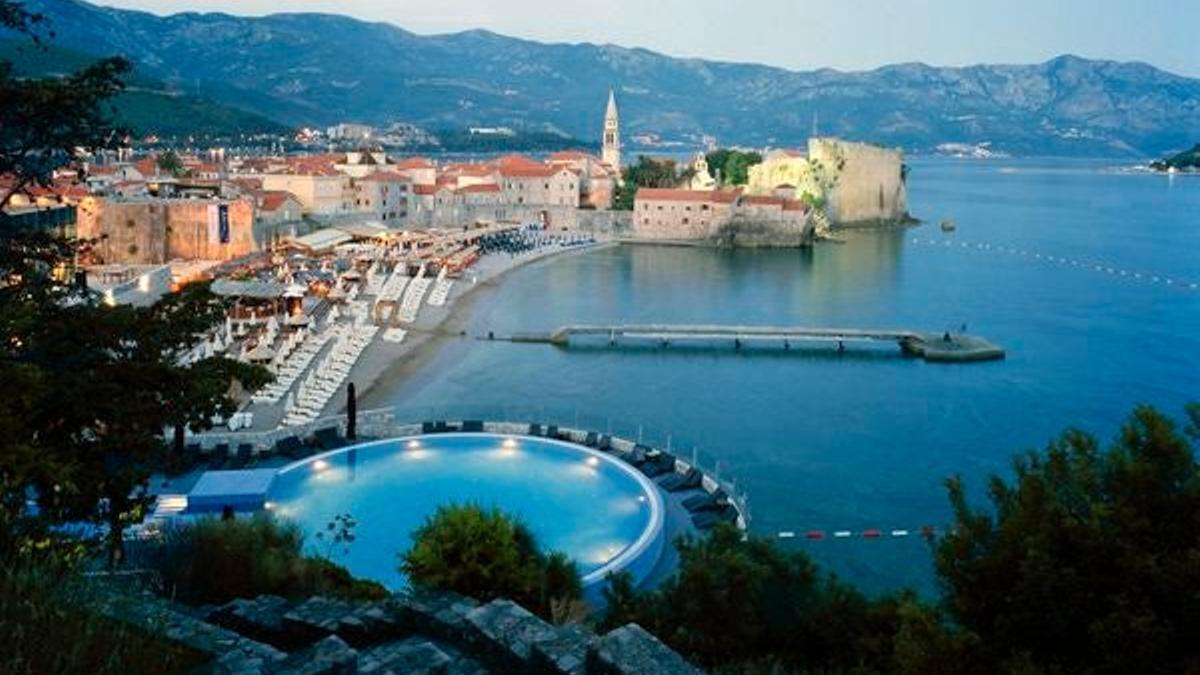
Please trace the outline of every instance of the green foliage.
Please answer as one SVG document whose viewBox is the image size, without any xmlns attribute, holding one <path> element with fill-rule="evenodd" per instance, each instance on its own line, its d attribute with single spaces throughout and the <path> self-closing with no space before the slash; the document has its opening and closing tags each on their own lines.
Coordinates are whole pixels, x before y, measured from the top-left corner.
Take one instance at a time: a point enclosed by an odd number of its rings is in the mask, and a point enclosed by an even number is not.
<svg viewBox="0 0 1200 675">
<path fill-rule="evenodd" d="M 993 478 L 989 484 L 990 510 L 969 508 L 961 480 L 948 483 L 955 516 L 954 531 L 940 542 L 936 551 L 936 568 L 946 590 L 946 607 L 957 622 L 980 639 L 987 660 L 1004 668 L 1029 667 L 1041 672 L 1140 673 L 1200 672 L 1200 656 L 1194 641 L 1200 583 L 1200 538 L 1200 476 L 1192 447 L 1169 420 L 1149 407 L 1137 407 L 1114 443 L 1105 451 L 1093 437 L 1070 430 L 1040 453 L 1030 451 L 1015 462 L 1015 479 Z M 1187 410 L 1192 426 L 1200 420 L 1200 409 L 1193 405 Z"/>
<path fill-rule="evenodd" d="M 1150 166 L 1156 170 L 1161 171 L 1166 171 L 1173 168 L 1179 170 L 1200 170 L 1200 142 L 1192 148 L 1169 157 L 1151 162 Z"/>
<path fill-rule="evenodd" d="M 770 540 L 751 538 L 746 541 L 735 527 L 723 525 L 706 538 L 686 538 L 675 543 L 680 556 L 679 570 L 655 591 L 637 592 L 626 575 L 614 576 L 606 593 L 608 612 L 603 623 L 609 628 L 635 621 L 696 662 L 709 667 L 746 668 L 755 672 L 826 671 L 890 672 L 896 651 L 909 653 L 908 662 L 921 663 L 928 643 L 940 648 L 938 641 L 948 635 L 936 613 L 908 594 L 872 601 L 833 578 L 822 576 L 804 553 L 783 551 Z"/>
<path fill-rule="evenodd" d="M 628 211 L 632 211 L 634 207 L 638 185 L 622 181 L 615 184 L 611 205 L 611 210 Z"/>
<path fill-rule="evenodd" d="M 87 591 L 71 572 L 52 567 L 20 565 L 0 567 L 0 635 L 4 635 L 4 644 L 0 654 L 0 672 L 16 675 L 39 675 L 43 673 L 88 673 L 117 675 L 187 671 L 205 664 L 207 657 L 168 639 L 98 615 L 90 607 Z"/>
<path fill-rule="evenodd" d="M 553 619 L 573 613 L 568 606 L 581 600 L 581 584 L 576 566 L 564 555 L 556 552 L 546 556 L 539 551 L 535 538 L 525 525 L 495 509 L 486 510 L 476 505 L 441 505 L 412 536 L 414 545 L 401 556 L 400 570 L 414 586 L 450 590 L 484 601 L 500 598 L 511 599 L 543 617 Z"/>
<path fill-rule="evenodd" d="M 129 129 L 132 134 L 139 136 L 154 134 L 162 138 L 204 137 L 210 140 L 235 137 L 242 134 L 289 134 L 288 127 L 256 114 L 203 97 L 181 92 L 170 86 L 141 74 L 135 70 L 123 77 L 129 86 L 111 99 L 113 121 L 116 126 Z M 95 60 L 92 56 L 64 48 L 52 43 L 34 47 L 23 41 L 0 39 L 0 60 L 11 61 L 14 75 L 21 77 L 56 78 L 87 67 Z"/>
<path fill-rule="evenodd" d="M 720 184 L 725 185 L 746 185 L 749 178 L 749 167 L 761 163 L 763 159 L 760 153 L 751 151 L 747 152 L 734 149 L 718 149 L 706 154 L 706 158 L 709 168 L 709 172 L 715 177 L 719 176 Z"/>
<path fill-rule="evenodd" d="M 354 600 L 375 600 L 387 597 L 389 592 L 377 583 L 355 579 L 343 568 L 325 558 L 303 555 L 303 535 L 296 526 L 279 522 L 266 513 L 253 518 L 240 520 L 203 519 L 193 524 L 167 530 L 161 544 L 143 553 L 143 563 L 160 572 L 167 596 L 195 604 L 221 604 L 233 599 L 269 594 L 298 598 L 314 595 L 328 595 Z"/>
<path fill-rule="evenodd" d="M 222 358 L 205 359 L 189 365 L 179 365 L 208 329 L 223 317 L 224 304 L 203 286 L 191 286 L 148 307 L 104 306 L 97 296 L 62 280 L 56 271 L 69 268 L 74 243 L 45 234 L 26 234 L 0 238 L 0 275 L 15 282 L 0 288 L 0 379 L 23 385 L 0 403 L 0 449 L 18 459 L 0 469 L 0 502 L 8 509 L 4 517 L 9 524 L 24 516 L 23 497 L 33 488 L 43 516 L 53 520 L 92 520 L 108 526 L 110 559 L 119 560 L 123 528 L 140 521 L 148 501 L 144 493 L 149 474 L 167 463 L 164 429 L 185 425 L 197 430 L 208 428 L 214 414 L 228 415 L 236 408 L 228 393 L 235 379 L 255 387 L 270 378 L 265 370 Z"/>
<path fill-rule="evenodd" d="M 624 189 L 633 186 L 633 192 L 636 192 L 636 188 L 673 188 L 679 185 L 681 178 L 675 160 L 663 159 L 655 159 L 641 154 L 638 158 L 637 163 L 626 167 L 623 174 Z M 629 199 L 632 205 L 632 194 Z"/>
<path fill-rule="evenodd" d="M 174 150 L 169 150 L 158 155 L 156 163 L 159 169 L 177 177 L 183 175 L 185 170 L 181 160 Z"/>
<path fill-rule="evenodd" d="M 0 203 L 1 208 L 12 192 L 19 192 L 31 185 L 48 183 L 54 171 L 73 159 L 78 148 L 112 147 L 118 143 L 123 135 L 114 128 L 111 108 L 105 102 L 125 88 L 122 78 L 129 70 L 129 64 L 121 58 L 104 59 L 64 78 L 29 79 L 14 76 L 10 61 L 0 61 L 0 159 L 0 175 L 12 175 L 14 186 Z"/>
</svg>

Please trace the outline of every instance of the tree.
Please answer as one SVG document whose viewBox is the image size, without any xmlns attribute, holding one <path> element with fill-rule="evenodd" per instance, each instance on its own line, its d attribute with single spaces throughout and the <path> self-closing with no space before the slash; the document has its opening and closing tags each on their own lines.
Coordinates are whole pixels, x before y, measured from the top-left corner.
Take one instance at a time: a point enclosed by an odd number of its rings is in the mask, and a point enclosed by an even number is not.
<svg viewBox="0 0 1200 675">
<path fill-rule="evenodd" d="M 55 278 L 52 271 L 70 260 L 54 258 L 62 253 L 61 241 L 45 236 L 0 239 L 0 274 L 13 281 L 0 290 L 0 381 L 24 381 L 30 388 L 12 405 L 0 406 L 0 424 L 10 432 L 0 443 L 28 461 L 5 475 L 4 487 L 18 494 L 34 488 L 43 515 L 57 521 L 94 520 L 107 526 L 109 560 L 119 560 L 124 527 L 141 520 L 146 502 L 146 478 L 166 460 L 164 430 L 184 423 L 196 430 L 208 428 L 214 415 L 226 415 L 236 409 L 228 394 L 234 380 L 258 387 L 270 377 L 263 369 L 222 358 L 207 358 L 189 364 L 185 358 L 224 313 L 224 304 L 203 286 L 191 286 L 149 307 L 105 306 L 97 295 Z M 9 494 L 10 517 L 19 518 L 22 511 L 15 494 Z M 40 240 L 47 248 L 33 247 Z"/>
<path fill-rule="evenodd" d="M 833 578 L 822 575 L 804 553 L 783 551 L 773 541 L 752 537 L 747 540 L 733 526 L 721 526 L 705 538 L 683 538 L 675 544 L 679 554 L 678 570 L 655 590 L 642 593 L 634 589 L 627 574 L 614 577 L 605 592 L 608 610 L 603 624 L 609 628 L 635 621 L 688 657 L 708 667 L 759 666 L 807 672 L 825 672 L 859 668 L 863 672 L 890 671 L 897 636 L 906 635 L 904 649 L 912 663 L 921 663 L 922 646 L 949 635 L 936 613 L 908 594 L 872 601 Z"/>
<path fill-rule="evenodd" d="M 68 276 L 78 243 L 49 232 L 21 231 L 4 221 L 0 237 L 0 373 L 7 391 L 0 404 L 0 448 L 6 461 L 0 467 L 0 521 L 5 552 L 19 550 L 38 537 L 44 523 L 86 519 L 106 526 L 110 560 L 120 559 L 123 529 L 143 515 L 146 477 L 164 461 L 164 429 L 186 425 L 198 430 L 209 426 L 213 415 L 231 413 L 230 386 L 235 378 L 253 386 L 268 378 L 264 370 L 219 358 L 189 364 L 185 358 L 224 312 L 224 304 L 202 287 L 192 287 L 147 308 L 110 307 Z M 0 174 L 10 177 L 10 188 L 0 206 L 29 185 L 49 183 L 55 171 L 74 163 L 77 151 L 109 146 L 123 135 L 112 123 L 106 101 L 122 89 L 128 63 L 110 58 L 64 79 L 15 79 L 7 64 L 0 64 Z M 17 3 L 0 0 L 0 24 L 27 33 L 43 20 Z M 40 507 L 35 515 L 25 507 L 31 493 Z"/>
<path fill-rule="evenodd" d="M 722 185 L 746 185 L 749 178 L 749 167 L 762 162 L 762 155 L 757 152 L 749 152 L 732 149 L 719 149 L 707 153 L 705 158 L 711 173 L 718 177 Z"/>
<path fill-rule="evenodd" d="M 113 109 L 106 102 L 124 89 L 122 77 L 130 71 L 128 62 L 118 57 L 102 60 L 79 72 L 60 79 L 23 79 L 15 77 L 10 62 L 0 62 L 0 175 L 9 176 L 8 191 L 0 197 L 0 209 L 7 205 L 11 197 L 34 185 L 48 185 L 55 170 L 73 162 L 79 150 L 113 147 L 125 136 L 125 131 L 116 128 L 112 121 Z M 14 3 L 0 3 L 0 15 L 22 9 L 13 10 Z"/>
<path fill-rule="evenodd" d="M 500 598 L 511 599 L 537 614 L 550 619 L 573 613 L 566 607 L 581 600 L 581 585 L 576 567 L 562 553 L 542 554 L 534 537 L 525 525 L 494 508 L 487 511 L 476 504 L 440 506 L 412 535 L 413 545 L 401 558 L 400 570 L 414 586 L 454 591 L 484 601 Z"/>
<path fill-rule="evenodd" d="M 945 589 L 945 605 L 954 620 L 979 637 L 988 660 L 1006 669 L 1025 666 L 1042 672 L 1139 673 L 1200 672 L 1200 654 L 1194 644 L 1196 617 L 1200 615 L 1200 537 L 1200 477 L 1193 449 L 1168 419 L 1149 407 L 1137 407 L 1111 447 L 1103 451 L 1093 436 L 1070 430 L 1041 452 L 1029 452 L 1017 459 L 1012 481 L 992 477 L 988 491 L 992 509 L 985 510 L 968 507 L 963 483 L 955 478 L 948 484 L 955 517 L 955 528 L 936 547 L 936 568 Z M 1187 408 L 1192 425 L 1200 421 L 1200 407 Z"/>
<path fill-rule="evenodd" d="M 185 171 L 183 164 L 177 153 L 173 150 L 169 150 L 157 156 L 156 164 L 159 169 L 177 177 L 183 175 Z"/>
<path fill-rule="evenodd" d="M 624 173 L 624 186 L 635 186 L 635 188 L 673 188 L 678 186 L 681 180 L 675 161 L 667 159 L 660 160 L 641 155 L 636 163 L 625 168 Z"/>
</svg>

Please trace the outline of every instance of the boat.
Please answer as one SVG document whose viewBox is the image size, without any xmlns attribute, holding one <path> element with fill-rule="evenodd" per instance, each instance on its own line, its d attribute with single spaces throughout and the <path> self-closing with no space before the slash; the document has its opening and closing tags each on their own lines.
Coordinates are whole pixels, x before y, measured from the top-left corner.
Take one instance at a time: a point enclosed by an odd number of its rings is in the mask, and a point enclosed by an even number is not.
<svg viewBox="0 0 1200 675">
<path fill-rule="evenodd" d="M 956 224 L 951 220 L 946 220 L 941 221 L 940 226 L 941 230 L 945 232 L 951 232 L 956 230 Z"/>
</svg>

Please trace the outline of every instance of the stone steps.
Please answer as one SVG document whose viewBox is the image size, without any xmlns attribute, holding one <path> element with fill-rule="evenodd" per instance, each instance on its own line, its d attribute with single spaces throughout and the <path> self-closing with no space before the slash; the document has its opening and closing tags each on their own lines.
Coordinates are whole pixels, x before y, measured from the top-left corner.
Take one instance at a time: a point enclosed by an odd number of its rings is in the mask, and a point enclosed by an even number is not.
<svg viewBox="0 0 1200 675">
<path fill-rule="evenodd" d="M 318 596 L 298 602 L 267 594 L 253 599 L 240 599 L 192 617 L 167 601 L 149 596 L 135 600 L 148 603 L 144 611 L 123 609 L 126 620 L 147 614 L 172 616 L 170 636 L 215 656 L 207 671 L 221 674 L 363 675 L 487 675 L 495 673 L 528 673 L 532 675 L 631 675 L 645 673 L 694 675 L 700 672 L 648 633 L 632 624 L 599 636 L 580 626 L 554 626 L 509 600 L 496 600 L 483 604 L 453 593 L 397 594 L 380 602 L 357 604 Z"/>
</svg>

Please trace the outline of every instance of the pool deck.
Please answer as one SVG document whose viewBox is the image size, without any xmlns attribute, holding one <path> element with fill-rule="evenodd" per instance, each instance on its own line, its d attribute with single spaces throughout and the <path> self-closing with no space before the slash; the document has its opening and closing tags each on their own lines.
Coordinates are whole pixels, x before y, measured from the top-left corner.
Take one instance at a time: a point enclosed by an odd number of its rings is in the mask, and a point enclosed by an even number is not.
<svg viewBox="0 0 1200 675">
<path fill-rule="evenodd" d="M 653 448 L 621 438 L 611 437 L 609 447 L 603 450 L 587 442 L 589 438 L 599 439 L 601 434 L 563 427 L 556 428 L 554 436 L 547 436 L 548 428 L 527 423 L 497 422 L 483 422 L 483 434 L 520 436 L 574 445 L 590 452 L 604 454 L 644 478 L 644 484 L 652 485 L 661 499 L 662 513 L 661 528 L 656 538 L 661 544 L 657 558 L 647 571 L 639 574 L 641 587 L 655 587 L 678 568 L 678 555 L 673 542 L 683 536 L 704 536 L 705 532 L 693 523 L 693 514 L 684 507 L 683 501 L 690 497 L 720 490 L 729 494 L 728 504 L 733 507 L 736 520 L 731 522 L 744 531 L 748 528 L 748 515 L 744 499 L 732 486 L 695 467 L 702 474 L 701 486 L 673 492 L 660 485 L 667 476 L 683 474 L 694 468 L 685 460 L 675 456 L 673 470 L 652 479 L 627 460 L 636 452 L 660 452 Z M 180 497 L 188 497 L 194 491 L 211 491 L 213 479 L 218 479 L 221 485 L 238 486 L 248 480 L 259 486 L 265 476 L 273 477 L 283 467 L 293 463 L 293 459 L 270 454 L 256 456 L 253 466 L 241 471 L 205 471 L 200 469 L 172 477 L 156 476 L 151 479 L 151 492 L 160 497 L 159 504 L 178 503 Z M 447 422 L 445 428 L 431 434 L 420 424 L 388 424 L 386 434 L 376 431 L 371 438 L 360 438 L 355 444 L 414 436 L 467 433 L 462 430 L 463 422 Z M 156 509 L 149 520 L 160 522 L 174 516 L 189 517 L 184 498 L 185 510 Z M 262 509 L 236 507 L 243 513 Z M 532 426 L 543 433 L 533 432 Z"/>
</svg>

